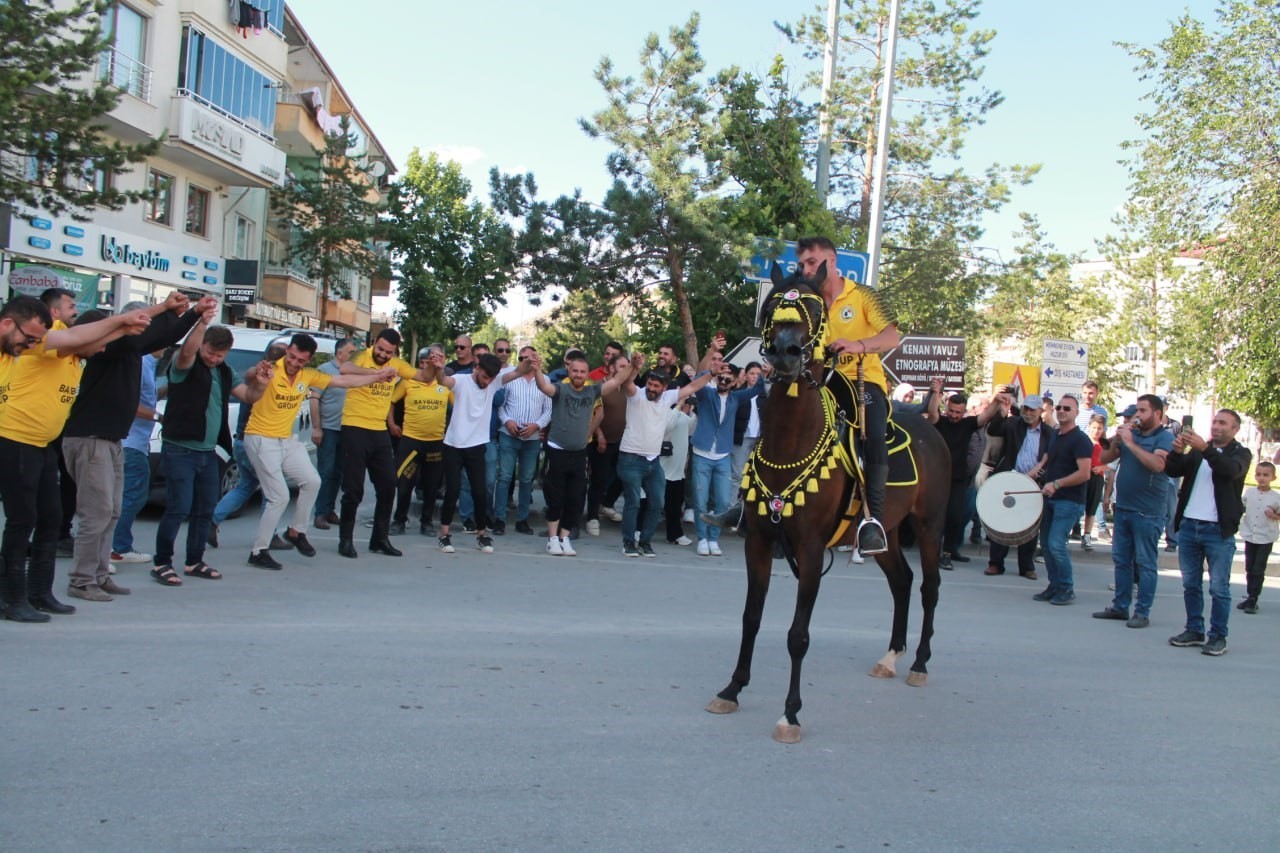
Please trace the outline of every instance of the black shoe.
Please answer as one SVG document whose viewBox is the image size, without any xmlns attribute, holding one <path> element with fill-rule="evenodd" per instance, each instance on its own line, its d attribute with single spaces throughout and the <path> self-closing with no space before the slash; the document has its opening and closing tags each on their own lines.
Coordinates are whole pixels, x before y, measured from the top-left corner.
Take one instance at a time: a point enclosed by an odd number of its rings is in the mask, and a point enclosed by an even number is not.
<svg viewBox="0 0 1280 853">
<path fill-rule="evenodd" d="M 887 543 L 883 527 L 877 519 L 871 519 L 861 522 L 857 531 L 858 551 L 864 555 L 872 555 L 887 552 Z"/>
<path fill-rule="evenodd" d="M 349 539 L 343 539 L 339 541 L 338 551 L 339 555 L 347 558 L 354 559 L 358 559 L 358 553 L 354 547 L 353 541 Z"/>
<path fill-rule="evenodd" d="M 629 540 L 624 540 L 622 548 L 622 552 L 624 556 L 637 558 L 640 557 L 640 552 L 635 543 Z"/>
<path fill-rule="evenodd" d="M 971 561 L 971 558 L 959 552 L 951 552 L 951 559 L 953 563 L 967 563 Z"/>
<path fill-rule="evenodd" d="M 276 532 L 272 537 L 269 547 L 270 550 L 292 550 L 294 547 L 293 543 L 283 538 Z"/>
<path fill-rule="evenodd" d="M 706 512 L 700 514 L 701 520 L 706 524 L 728 530 L 739 530 L 744 517 L 744 503 L 739 500 L 722 513 L 717 514 Z"/>
<path fill-rule="evenodd" d="M 1148 617 L 1134 614 L 1126 623 L 1127 627 L 1137 629 L 1149 627 L 1150 622 Z"/>
<path fill-rule="evenodd" d="M 463 527 L 465 532 L 472 533 L 476 532 L 476 527 L 474 519 L 470 518 L 463 519 Z"/>
<path fill-rule="evenodd" d="M 406 521 L 395 521 L 390 525 L 389 532 L 390 535 L 404 535 L 406 531 Z"/>
<path fill-rule="evenodd" d="M 1032 596 L 1034 601 L 1049 601 L 1053 599 L 1056 593 L 1053 586 L 1049 586 L 1043 591 Z"/>
<path fill-rule="evenodd" d="M 505 520 L 499 520 L 494 522 L 491 528 L 491 532 L 495 535 L 505 535 L 506 529 L 506 524 Z M 517 524 L 517 529 L 519 529 L 519 524 Z"/>
<path fill-rule="evenodd" d="M 422 536 L 435 536 L 437 531 L 433 525 L 429 523 L 421 523 L 419 529 Z"/>
<path fill-rule="evenodd" d="M 46 613 L 64 615 L 72 614 L 76 612 L 76 607 L 63 603 L 56 599 L 52 593 L 47 593 L 43 595 L 29 597 L 29 603 L 37 610 Z"/>
<path fill-rule="evenodd" d="M 385 537 L 379 540 L 371 540 L 368 547 L 369 552 L 380 553 L 388 556 L 399 557 L 404 554 L 392 544 L 389 539 Z"/>
<path fill-rule="evenodd" d="M 1062 606 L 1074 604 L 1076 597 L 1073 591 L 1063 591 L 1053 596 L 1049 601 L 1050 604 Z"/>
<path fill-rule="evenodd" d="M 1237 609 L 1249 613 L 1256 614 L 1258 611 L 1257 602 L 1256 598 L 1251 597 L 1247 597 L 1237 605 Z"/>
<path fill-rule="evenodd" d="M 270 555 L 269 549 L 262 550 L 251 554 L 247 561 L 248 565 L 257 568 L 271 570 L 280 570 L 284 567 Z"/>
<path fill-rule="evenodd" d="M 283 536 L 285 540 L 290 546 L 295 548 L 302 555 L 306 557 L 314 557 L 316 554 L 316 549 L 311 544 L 304 533 L 291 534 L 287 529 Z"/>
<path fill-rule="evenodd" d="M 24 623 L 41 623 L 50 621 L 50 616 L 35 609 L 28 601 L 24 600 L 5 605 L 2 618 L 12 621 Z"/>
<path fill-rule="evenodd" d="M 1169 644 L 1178 647 L 1188 647 L 1205 645 L 1205 634 L 1186 630 L 1181 633 L 1169 639 Z"/>
<path fill-rule="evenodd" d="M 526 520 L 518 520 L 515 525 L 515 530 L 519 533 L 527 535 L 533 535 L 534 531 Z"/>
<path fill-rule="evenodd" d="M 476 540 L 477 548 L 484 553 L 493 553 L 494 551 L 493 541 L 488 535 L 479 535 Z"/>
<path fill-rule="evenodd" d="M 1124 611 L 1110 607 L 1093 613 L 1092 617 L 1096 619 L 1122 621 L 1127 621 L 1129 618 L 1128 614 Z"/>
<path fill-rule="evenodd" d="M 949 556 L 944 554 L 940 557 L 939 566 L 940 569 L 950 571 L 955 569 Z"/>
<path fill-rule="evenodd" d="M 1203 645 L 1202 650 L 1202 655 L 1219 656 L 1225 653 L 1227 649 L 1225 637 L 1212 637 L 1211 635 Z"/>
<path fill-rule="evenodd" d="M 976 533 L 971 533 L 969 539 L 969 543 L 975 545 L 981 545 L 982 539 L 980 535 Z"/>
<path fill-rule="evenodd" d="M 219 548 L 218 535 L 219 526 L 215 523 L 211 523 L 209 529 L 207 540 L 208 547 Z"/>
<path fill-rule="evenodd" d="M 650 558 L 656 558 L 656 554 L 650 542 L 644 541 L 640 541 L 637 546 L 639 551 L 642 556 Z"/>
</svg>

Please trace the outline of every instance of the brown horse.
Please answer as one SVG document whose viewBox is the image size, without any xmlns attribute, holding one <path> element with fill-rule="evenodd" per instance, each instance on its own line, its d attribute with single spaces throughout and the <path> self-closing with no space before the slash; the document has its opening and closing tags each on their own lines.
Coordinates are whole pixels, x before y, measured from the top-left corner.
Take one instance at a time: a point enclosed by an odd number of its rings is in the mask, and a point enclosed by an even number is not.
<svg viewBox="0 0 1280 853">
<path fill-rule="evenodd" d="M 854 477 L 841 460 L 839 426 L 833 394 L 824 385 L 823 337 L 827 310 L 819 291 L 796 274 L 784 280 L 776 265 L 773 271 L 774 289 L 765 305 L 764 357 L 772 366 L 775 385 L 761 414 L 761 437 L 746 468 L 745 549 L 748 583 L 739 656 L 730 682 L 705 709 L 725 715 L 738 709 L 738 693 L 749 683 L 754 646 L 771 577 L 774 543 L 780 541 L 791 554 L 798 584 L 796 608 L 787 641 L 792 665 L 784 716 L 774 727 L 773 738 L 786 744 L 800 741 L 801 665 L 809 644 L 809 624 L 820 585 L 825 550 L 839 543 L 833 540 L 843 528 L 839 542 L 853 544 L 856 524 L 845 524 L 845 512 L 854 493 Z M 898 423 L 910 436 L 918 473 L 915 485 L 887 487 L 883 520 L 889 549 L 875 557 L 892 591 L 894 615 L 888 653 L 870 670 L 871 676 L 893 678 L 897 658 L 904 654 L 913 574 L 900 546 L 899 526 L 908 515 L 915 521 L 923 574 L 921 593 L 924 612 L 920 642 L 906 683 L 917 687 L 925 684 L 940 580 L 939 561 L 951 466 L 949 451 L 934 426 L 914 414 Z M 825 277 L 825 266 L 814 278 L 820 283 Z"/>
</svg>

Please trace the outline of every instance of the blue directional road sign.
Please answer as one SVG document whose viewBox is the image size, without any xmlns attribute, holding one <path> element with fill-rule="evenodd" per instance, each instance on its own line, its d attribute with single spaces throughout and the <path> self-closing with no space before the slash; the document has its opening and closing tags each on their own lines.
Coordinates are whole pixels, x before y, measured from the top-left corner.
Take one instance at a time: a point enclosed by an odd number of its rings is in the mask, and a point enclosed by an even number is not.
<svg viewBox="0 0 1280 853">
<path fill-rule="evenodd" d="M 775 262 L 782 266 L 784 274 L 791 275 L 798 267 L 798 256 L 796 243 L 792 241 L 785 241 L 781 252 L 777 258 L 771 258 L 762 252 L 752 257 L 748 268 L 745 272 L 745 277 L 759 284 L 756 325 L 761 325 L 760 313 L 763 307 L 763 303 L 771 289 L 770 272 Z M 868 253 L 837 249 L 837 266 L 843 276 L 859 283 L 866 283 L 869 260 Z"/>
</svg>

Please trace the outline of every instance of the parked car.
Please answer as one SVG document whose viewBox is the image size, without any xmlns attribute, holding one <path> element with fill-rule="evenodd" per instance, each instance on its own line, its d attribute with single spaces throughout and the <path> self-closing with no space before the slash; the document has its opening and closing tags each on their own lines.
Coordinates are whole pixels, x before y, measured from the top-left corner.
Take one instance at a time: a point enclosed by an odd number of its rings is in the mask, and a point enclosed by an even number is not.
<svg viewBox="0 0 1280 853">
<path fill-rule="evenodd" d="M 288 342 L 294 332 L 232 327 L 233 345 L 225 361 L 238 383 L 245 372 L 259 362 L 268 346 L 275 341 Z M 158 504 L 165 500 L 165 487 L 160 465 L 163 424 L 158 422 L 153 429 L 149 458 L 151 473 L 149 503 Z M 236 486 L 239 476 L 238 465 L 220 446 L 216 451 L 220 465 L 220 495 L 224 495 Z M 309 405 L 302 405 L 293 426 L 295 437 L 305 445 L 314 463 L 316 450 L 311 438 L 312 427 Z M 314 334 L 317 344 L 317 353 L 311 364 L 316 365 L 332 359 L 339 339 L 330 335 Z M 173 346 L 158 360 L 156 368 L 157 388 L 162 390 L 167 383 L 167 370 L 179 348 Z M 240 403 L 233 396 L 229 405 L 229 428 L 234 432 L 239 415 Z M 163 414 L 166 402 L 162 395 L 156 409 Z"/>
</svg>

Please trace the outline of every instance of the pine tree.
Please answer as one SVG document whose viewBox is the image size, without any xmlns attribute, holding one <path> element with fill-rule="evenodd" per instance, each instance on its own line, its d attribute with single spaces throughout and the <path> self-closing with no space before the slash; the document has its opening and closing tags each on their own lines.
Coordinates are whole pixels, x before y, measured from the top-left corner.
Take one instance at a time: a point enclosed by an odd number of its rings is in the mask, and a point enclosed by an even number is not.
<svg viewBox="0 0 1280 853">
<path fill-rule="evenodd" d="M 0 200 L 57 214 L 68 212 L 77 219 L 87 218 L 80 211 L 99 205 L 115 209 L 147 197 L 147 191 L 120 189 L 114 180 L 95 181 L 95 173 L 113 175 L 159 151 L 160 140 L 131 145 L 107 138 L 101 118 L 117 106 L 122 93 L 110 84 L 99 81 L 96 74 L 106 44 L 101 31 L 102 15 L 111 4 L 105 0 L 80 0 L 67 6 L 54 0 L 0 1 Z M 88 74 L 94 74 L 88 87 L 82 82 Z"/>
</svg>

